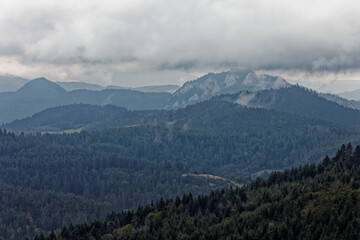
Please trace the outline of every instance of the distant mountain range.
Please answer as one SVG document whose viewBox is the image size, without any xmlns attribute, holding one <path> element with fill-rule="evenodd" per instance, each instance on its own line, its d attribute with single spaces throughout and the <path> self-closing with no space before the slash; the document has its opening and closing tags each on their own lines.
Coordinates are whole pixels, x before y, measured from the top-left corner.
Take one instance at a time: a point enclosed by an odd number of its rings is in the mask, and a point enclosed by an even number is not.
<svg viewBox="0 0 360 240">
<path fill-rule="evenodd" d="M 120 89 L 133 90 L 141 92 L 145 92 L 150 93 L 148 92 L 157 93 L 161 93 L 163 92 L 172 93 L 179 89 L 180 87 L 176 85 L 155 85 L 151 86 L 133 87 L 126 87 L 114 85 L 110 85 L 105 87 L 97 84 L 93 84 L 82 82 L 54 82 L 63 88 L 67 91 L 80 90 L 96 90 L 100 91 L 106 89 Z"/>
<path fill-rule="evenodd" d="M 23 78 L 11 75 L 0 75 L 0 92 L 6 92 L 15 91 L 19 89 L 22 86 L 30 80 Z"/>
<path fill-rule="evenodd" d="M 356 90 L 343 92 L 338 94 L 340 96 L 347 99 L 352 100 L 360 101 L 360 89 L 358 89 Z"/>
<path fill-rule="evenodd" d="M 345 107 L 350 108 L 356 109 L 360 110 L 360 101 L 358 100 L 353 100 L 343 97 L 341 97 L 341 94 L 335 95 L 337 94 L 323 93 L 318 93 L 318 95 L 328 100 L 336 103 Z"/>
<path fill-rule="evenodd" d="M 306 118 L 318 120 L 347 128 L 360 129 L 360 111 L 352 108 L 348 108 L 326 99 L 320 96 L 315 92 L 299 86 L 291 86 L 291 87 L 258 91 L 254 92 L 245 91 L 234 94 L 227 94 L 218 96 L 206 101 L 173 111 L 129 111 L 122 107 L 108 106 L 96 106 L 84 104 L 80 104 L 51 108 L 36 114 L 29 118 L 15 121 L 9 124 L 4 125 L 5 128 L 15 131 L 34 132 L 62 131 L 81 128 L 90 130 L 129 126 L 157 125 L 162 126 L 184 128 L 184 129 L 196 127 L 198 129 L 211 125 L 211 127 L 220 131 L 227 131 L 227 129 L 222 129 L 220 122 L 227 122 L 229 118 L 231 120 L 228 124 L 232 130 L 236 128 L 237 124 L 234 120 L 234 115 L 242 122 L 240 131 L 246 131 L 253 128 L 249 126 L 264 127 L 263 121 L 259 126 L 249 124 L 254 122 L 254 118 L 265 118 L 243 109 L 249 108 L 268 109 L 299 116 Z M 274 114 L 274 121 L 278 121 L 281 115 Z M 271 127 L 282 126 L 281 122 Z"/>
<path fill-rule="evenodd" d="M 174 90 L 178 86 L 171 85 L 142 87 L 137 90 L 120 88 L 104 88 L 98 85 L 83 83 L 55 83 L 41 77 L 28 82 L 15 92 L 0 92 L 0 123 L 7 123 L 15 120 L 29 117 L 48 108 L 72 104 L 111 105 L 123 107 L 129 110 L 173 110 L 226 94 L 236 94 L 226 98 L 236 98 L 231 101 L 244 106 L 273 109 L 320 119 L 339 124 L 347 124 L 353 127 L 358 127 L 357 111 L 350 109 L 360 109 L 360 102 L 347 100 L 335 95 L 312 92 L 300 87 L 295 87 L 279 77 L 243 71 L 231 71 L 214 74 L 210 73 L 196 80 L 186 83 L 174 93 L 169 93 L 170 89 Z M 94 90 L 82 89 L 84 88 L 93 88 Z M 66 91 L 70 89 L 76 90 Z"/>
<path fill-rule="evenodd" d="M 28 82 L 18 90 L 13 92 L 0 93 L 0 123 L 10 122 L 14 120 L 28 117 L 38 112 L 46 109 L 52 107 L 78 103 L 97 105 L 112 105 L 125 107 L 130 110 L 176 109 L 191 104 L 209 99 L 214 96 L 222 94 L 239 92 L 245 90 L 257 90 L 275 88 L 290 86 L 286 81 L 280 78 L 263 74 L 257 74 L 253 72 L 230 71 L 216 74 L 211 73 L 191 82 L 187 83 L 173 94 L 158 91 L 169 91 L 177 86 L 151 86 L 140 88 L 141 92 L 129 89 L 108 89 L 96 90 L 80 89 L 67 91 L 59 85 L 64 85 L 67 89 L 73 89 L 77 87 L 91 87 L 98 88 L 99 86 L 80 83 L 62 83 L 58 84 L 50 81 L 44 78 L 39 78 Z"/>
<path fill-rule="evenodd" d="M 132 88 L 128 87 L 116 86 L 111 85 L 106 87 L 108 88 L 106 89 L 126 89 L 138 91 L 143 92 L 150 92 L 157 93 L 162 92 L 173 93 L 180 88 L 179 86 L 175 85 L 158 85 L 150 86 L 136 87 Z"/>
<path fill-rule="evenodd" d="M 99 90 L 99 91 L 104 89 L 106 88 L 100 85 L 94 84 L 93 84 L 82 82 L 54 82 L 58 85 L 63 88 L 67 91 L 77 90 L 81 89 L 90 90 Z"/>
<path fill-rule="evenodd" d="M 172 94 L 167 93 L 145 93 L 131 90 L 121 89 L 105 89 L 100 91 L 84 90 L 75 90 L 68 92 L 57 84 L 44 78 L 38 78 L 27 83 L 17 91 L 11 92 L 0 93 L 0 123 L 9 122 L 18 119 L 24 118 L 51 107 L 60 106 L 77 103 L 86 103 L 96 105 L 113 105 L 122 106 L 134 110 L 158 109 L 162 108 L 167 100 Z"/>
</svg>

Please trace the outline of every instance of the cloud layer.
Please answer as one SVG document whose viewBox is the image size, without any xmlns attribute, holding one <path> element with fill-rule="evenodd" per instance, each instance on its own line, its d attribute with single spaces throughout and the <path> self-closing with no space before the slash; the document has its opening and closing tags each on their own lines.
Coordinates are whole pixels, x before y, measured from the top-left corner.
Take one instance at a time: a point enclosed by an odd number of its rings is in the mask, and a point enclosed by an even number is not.
<svg viewBox="0 0 360 240">
<path fill-rule="evenodd" d="M 244 68 L 268 70 L 278 69 L 317 72 L 359 71 L 360 65 L 360 21 L 358 21 L 360 6 L 357 1 L 311 0 L 298 1 L 280 0 L 267 1 L 261 0 L 197 0 L 142 0 L 100 1 L 88 0 L 70 1 L 22 0 L 2 0 L 0 6 L 0 72 L 8 72 L 13 74 L 17 71 L 24 75 L 49 75 L 57 80 L 83 80 L 98 81 L 111 84 L 121 79 L 147 84 L 166 82 L 168 78 L 171 82 L 185 80 L 203 72 L 235 68 Z"/>
</svg>

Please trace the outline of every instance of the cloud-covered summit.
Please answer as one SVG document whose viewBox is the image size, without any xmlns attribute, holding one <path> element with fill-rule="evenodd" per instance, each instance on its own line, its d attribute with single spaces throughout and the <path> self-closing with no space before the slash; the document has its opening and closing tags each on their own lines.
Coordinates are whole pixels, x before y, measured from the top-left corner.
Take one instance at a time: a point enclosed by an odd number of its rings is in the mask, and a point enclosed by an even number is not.
<svg viewBox="0 0 360 240">
<path fill-rule="evenodd" d="M 327 1 L 323 0 L 287 1 L 283 0 L 265 1 L 208 0 L 194 1 L 157 0 L 87 1 L 65 1 L 57 2 L 41 0 L 28 1 L 14 0 L 5 0 L 0 3 L 0 30 L 2 34 L 0 41 L 0 71 L 30 78 L 40 75 L 45 75 L 55 80 L 85 80 L 110 84 L 119 79 L 126 79 L 137 84 L 162 83 L 166 80 L 175 82 L 193 79 L 194 75 L 198 75 L 209 71 L 219 71 L 239 67 L 249 69 L 293 69 L 312 72 L 323 71 L 336 72 L 340 70 L 358 71 L 360 64 L 360 24 L 358 17 L 360 6 L 357 1 Z"/>
</svg>

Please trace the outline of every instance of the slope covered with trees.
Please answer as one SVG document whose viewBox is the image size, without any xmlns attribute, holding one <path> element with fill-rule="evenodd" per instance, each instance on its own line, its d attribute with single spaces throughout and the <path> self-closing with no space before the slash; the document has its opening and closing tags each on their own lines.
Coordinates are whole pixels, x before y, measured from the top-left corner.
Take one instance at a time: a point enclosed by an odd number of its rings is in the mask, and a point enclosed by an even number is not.
<svg viewBox="0 0 360 240">
<path fill-rule="evenodd" d="M 243 92 L 231 95 L 221 96 L 218 98 L 237 103 L 249 107 L 264 108 L 293 114 L 314 119 L 317 119 L 333 123 L 338 125 L 360 129 L 360 111 L 346 106 L 352 103 L 342 98 L 342 102 L 339 101 L 335 102 L 328 100 L 320 94 L 300 86 L 291 86 L 291 87 L 276 89 L 272 89 L 255 92 Z"/>
<path fill-rule="evenodd" d="M 211 179 L 200 177 L 183 175 L 188 171 L 181 162 L 158 162 L 141 159 L 123 157 L 118 154 L 85 150 L 75 147 L 52 144 L 40 135 L 34 136 L 15 135 L 1 130 L 0 132 L 0 239 L 16 239 L 26 235 L 31 236 L 41 231 L 47 231 L 69 225 L 101 217 L 113 210 L 131 209 L 161 197 L 173 197 L 184 192 L 205 193 L 212 189 L 234 185 L 234 183 L 224 179 Z"/>
<path fill-rule="evenodd" d="M 136 211 L 127 211 L 109 214 L 105 219 L 66 228 L 57 235 L 53 233 L 46 238 L 41 234 L 34 239 L 161 239 L 285 239 L 358 239 L 360 224 L 360 146 L 356 147 L 354 153 L 350 143 L 347 147 L 343 146 L 330 161 L 327 156 L 320 165 L 311 164 L 273 173 L 265 180 L 259 178 L 245 187 L 213 191 L 208 195 L 201 195 L 194 197 L 190 194 L 186 194 L 181 198 L 167 200 L 161 199 L 149 205 L 138 207 Z"/>
<path fill-rule="evenodd" d="M 223 188 L 249 182 L 255 176 L 264 176 L 272 171 L 307 163 L 319 162 L 324 155 L 332 153 L 343 142 L 359 143 L 359 132 L 345 129 L 323 121 L 310 119 L 272 110 L 248 108 L 226 101 L 214 99 L 178 111 L 162 112 L 130 112 L 122 108 L 108 107 L 96 107 L 88 105 L 72 105 L 74 109 L 78 108 L 91 109 L 102 119 L 102 114 L 113 112 L 113 117 L 120 116 L 118 120 L 128 127 L 69 134 L 35 134 L 31 135 L 17 134 L 0 131 L 0 184 L 9 196 L 1 199 L 3 205 L 0 218 L 4 220 L 0 228 L 5 239 L 27 235 L 32 236 L 40 231 L 44 232 L 100 217 L 112 210 L 134 209 L 140 204 L 146 204 L 155 199 L 172 198 L 183 193 L 204 194 L 213 189 Z M 71 119 L 79 122 L 86 121 L 88 115 L 77 115 L 75 110 Z M 133 119 L 143 121 L 139 126 L 132 126 Z M 80 201 L 84 207 L 73 212 Z M 28 218 L 28 213 L 33 221 L 24 223 L 24 217 Z M 7 217 L 11 211 L 13 217 Z M 57 199 L 53 204 L 52 198 Z"/>
<path fill-rule="evenodd" d="M 38 132 L 55 132 L 68 131 L 80 129 L 85 130 L 90 130 L 108 128 L 150 124 L 153 122 L 154 116 L 160 112 L 155 110 L 141 111 L 130 111 L 125 108 L 111 105 L 101 106 L 85 104 L 70 104 L 72 105 L 61 106 L 50 108 L 35 114 L 31 117 L 19 120 L 16 120 L 3 126 L 5 128 L 12 131 L 17 132 L 35 133 Z"/>
</svg>

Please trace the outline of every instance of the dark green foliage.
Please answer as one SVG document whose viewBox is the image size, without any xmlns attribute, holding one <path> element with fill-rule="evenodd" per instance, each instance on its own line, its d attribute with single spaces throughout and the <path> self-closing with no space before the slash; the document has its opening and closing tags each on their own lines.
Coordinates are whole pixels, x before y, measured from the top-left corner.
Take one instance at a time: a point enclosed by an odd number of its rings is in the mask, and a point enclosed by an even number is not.
<svg viewBox="0 0 360 240">
<path fill-rule="evenodd" d="M 181 199 L 177 197 L 175 201 L 161 199 L 154 204 L 139 207 L 136 211 L 126 211 L 119 213 L 112 213 L 102 220 L 91 223 L 86 223 L 63 230 L 56 239 L 221 239 L 359 239 L 360 221 L 360 195 L 359 188 L 354 188 L 353 184 L 360 181 L 360 147 L 356 146 L 354 153 L 350 144 L 341 148 L 332 160 L 327 159 L 317 166 L 313 164 L 272 173 L 267 180 L 257 179 L 245 187 L 212 191 L 208 196 L 200 195 L 194 199 L 191 194 L 185 194 Z M 51 239 L 50 235 L 47 239 Z"/>
<path fill-rule="evenodd" d="M 235 175 L 242 180 L 251 174 L 268 169 L 281 169 L 309 162 L 317 162 L 325 155 L 335 151 L 337 146 L 341 144 L 344 140 L 348 141 L 359 142 L 359 135 L 345 130 L 340 130 L 333 128 L 314 125 L 296 124 L 285 124 L 283 129 L 271 130 L 256 124 L 253 128 L 249 126 L 248 130 L 236 130 L 242 128 L 241 124 L 233 126 L 233 131 L 229 128 L 221 132 L 221 128 L 226 128 L 226 121 L 219 121 L 218 127 L 209 127 L 205 121 L 202 125 L 193 121 L 194 130 L 186 130 L 175 127 L 171 128 L 165 128 L 149 126 L 113 129 L 96 132 L 83 132 L 79 134 L 65 135 L 44 135 L 41 141 L 59 145 L 76 146 L 84 150 L 119 154 L 124 157 L 145 159 L 155 162 L 162 162 L 167 160 L 173 163 L 178 162 L 194 171 L 224 176 L 230 178 Z"/>
<path fill-rule="evenodd" d="M 99 202 L 72 194 L 58 193 L 51 191 L 40 191 L 29 188 L 0 184 L 0 217 L 1 221 L 0 230 L 0 239 L 9 239 L 24 236 L 31 236 L 44 230 L 57 229 L 61 226 L 70 224 L 68 222 L 79 223 L 102 217 L 112 209 L 110 203 L 103 202 Z"/>
<path fill-rule="evenodd" d="M 143 159 L 125 158 L 115 153 L 92 150 L 85 150 L 65 144 L 54 144 L 50 142 L 51 136 L 32 135 L 17 135 L 0 130 L 0 239 L 7 239 L 21 237 L 26 235 L 31 236 L 40 231 L 49 231 L 53 229 L 58 229 L 71 223 L 78 223 L 101 217 L 111 210 L 119 210 L 136 208 L 140 204 L 146 204 L 153 199 L 174 197 L 185 192 L 204 193 L 219 187 L 225 187 L 235 184 L 225 180 L 216 180 L 199 177 L 187 177 L 182 174 L 187 171 L 181 162 L 153 162 Z M 72 135 L 75 139 L 77 135 Z"/>
<path fill-rule="evenodd" d="M 22 131 L 33 133 L 40 132 L 58 132 L 66 130 L 87 129 L 96 129 L 117 127 L 127 126 L 142 125 L 152 123 L 152 117 L 160 111 L 129 111 L 122 107 L 118 107 L 110 105 L 103 106 L 99 106 L 84 104 L 73 104 L 71 105 L 54 107 L 35 114 L 31 117 L 20 120 L 16 120 L 9 124 L 5 125 L 5 127 L 15 132 Z"/>
<path fill-rule="evenodd" d="M 90 132 L 85 131 L 75 134 L 39 134 L 29 135 L 9 133 L 2 131 L 0 135 L 0 184 L 9 187 L 19 187 L 25 191 L 37 191 L 38 195 L 33 195 L 34 201 L 38 201 L 46 213 L 35 220 L 28 230 L 29 236 L 38 230 L 50 233 L 51 229 L 58 230 L 65 225 L 91 219 L 103 215 L 105 211 L 112 210 L 134 209 L 140 204 L 145 204 L 155 199 L 165 199 L 191 192 L 194 196 L 207 193 L 212 189 L 228 187 L 247 182 L 251 178 L 268 174 L 273 170 L 309 163 L 317 162 L 322 156 L 332 153 L 338 145 L 345 141 L 359 143 L 359 132 L 352 132 L 318 120 L 312 120 L 270 110 L 245 108 L 229 102 L 215 99 L 177 111 L 165 112 L 130 112 L 122 108 L 110 107 L 96 107 L 88 105 L 75 105 L 65 108 L 49 109 L 50 112 L 57 110 L 65 114 L 68 109 L 85 109 L 84 113 L 91 109 L 99 118 L 100 125 L 106 122 L 102 116 L 113 112 L 112 119 L 129 127 Z M 4 208 L 12 208 L 16 216 L 7 220 L 1 226 L 6 234 L 13 233 L 17 236 L 23 236 L 22 211 L 5 203 Z M 54 114 L 60 118 L 57 127 L 66 128 L 74 123 L 85 124 L 91 115 L 79 115 L 75 110 L 69 118 Z M 86 207 L 70 212 L 62 212 L 61 201 L 70 209 L 77 205 L 81 198 L 85 205 L 94 202 L 98 209 L 95 213 Z M 28 209 L 37 209 L 30 199 L 17 199 L 17 204 L 28 204 Z M 60 200 L 58 205 L 44 199 L 42 195 L 50 194 Z M 252 202 L 245 206 L 241 206 L 242 211 L 256 209 L 258 203 Z M 45 118 L 39 118 L 40 125 L 52 121 Z M 147 126 L 132 126 L 134 119 Z M 214 201 L 210 207 L 216 209 L 218 205 Z M 270 196 L 265 193 L 263 199 L 271 200 Z M 49 216 L 60 216 L 49 222 Z M 78 197 L 71 201 L 67 198 L 72 195 Z M 14 200 L 20 192 L 13 191 Z M 356 188 L 358 184 L 352 181 L 352 187 Z M 200 174 L 213 174 L 221 178 Z M 232 215 L 229 208 L 225 215 Z M 296 197 L 299 193 L 295 191 L 292 196 Z M 63 219 L 69 213 L 71 217 Z M 246 194 L 242 199 L 248 199 Z M 192 202 L 190 197 L 186 202 Z M 344 181 L 350 180 L 345 176 Z"/>
</svg>

